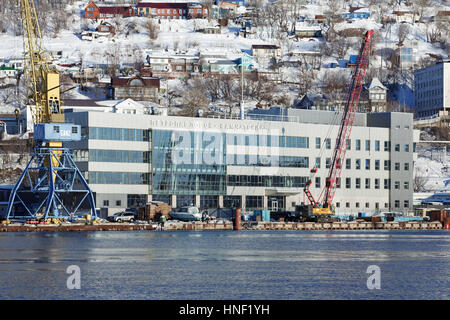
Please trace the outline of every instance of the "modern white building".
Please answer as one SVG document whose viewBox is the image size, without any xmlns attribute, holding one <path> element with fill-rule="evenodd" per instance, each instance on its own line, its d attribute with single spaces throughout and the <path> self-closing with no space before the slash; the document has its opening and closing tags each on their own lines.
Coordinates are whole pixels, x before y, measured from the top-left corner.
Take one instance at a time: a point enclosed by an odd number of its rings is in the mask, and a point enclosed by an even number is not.
<svg viewBox="0 0 450 320">
<path fill-rule="evenodd" d="M 414 73 L 414 86 L 415 110 L 416 116 L 422 118 L 441 114 L 448 115 L 450 110 L 450 60 L 444 60 L 444 61 L 422 69 L 416 70 Z"/>
<path fill-rule="evenodd" d="M 302 191 L 310 175 L 310 169 L 316 165 L 319 169 L 310 189 L 317 199 L 323 189 L 338 131 L 340 114 L 330 111 L 288 109 L 282 115 L 270 114 L 249 113 L 246 120 L 143 115 L 87 111 L 66 113 L 66 121 L 82 125 L 83 141 L 70 144 L 80 169 L 85 175 L 95 195 L 97 207 L 107 207 L 111 212 L 152 200 L 164 201 L 176 206 L 195 204 L 202 208 L 240 207 L 246 209 L 294 210 L 295 205 L 307 201 Z M 360 113 L 356 116 L 341 178 L 341 183 L 335 194 L 334 203 L 338 214 L 352 214 L 390 210 L 401 211 L 412 211 L 413 200 L 413 170 L 415 158 L 415 143 L 419 138 L 418 131 L 413 130 L 411 113 L 380 113 L 366 114 Z"/>
</svg>

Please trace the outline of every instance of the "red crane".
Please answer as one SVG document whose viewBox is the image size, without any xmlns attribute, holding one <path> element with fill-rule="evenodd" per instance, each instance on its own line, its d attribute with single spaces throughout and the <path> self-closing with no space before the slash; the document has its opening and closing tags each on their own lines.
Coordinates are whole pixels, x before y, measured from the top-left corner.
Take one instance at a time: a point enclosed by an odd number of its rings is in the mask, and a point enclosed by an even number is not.
<svg viewBox="0 0 450 320">
<path fill-rule="evenodd" d="M 332 213 L 330 206 L 332 203 L 337 187 L 337 183 L 340 178 L 350 135 L 352 129 L 363 84 L 369 60 L 370 46 L 371 38 L 373 34 L 374 30 L 368 30 L 365 35 L 363 43 L 356 61 L 356 66 L 353 73 L 348 97 L 346 105 L 344 109 L 333 155 L 330 165 L 329 171 L 324 188 L 317 201 L 316 201 L 308 187 L 313 183 L 310 178 L 304 188 L 304 192 L 314 209 L 322 208 L 326 210 L 316 211 L 317 213 L 328 214 Z M 312 175 L 318 171 L 315 166 L 311 171 Z"/>
</svg>

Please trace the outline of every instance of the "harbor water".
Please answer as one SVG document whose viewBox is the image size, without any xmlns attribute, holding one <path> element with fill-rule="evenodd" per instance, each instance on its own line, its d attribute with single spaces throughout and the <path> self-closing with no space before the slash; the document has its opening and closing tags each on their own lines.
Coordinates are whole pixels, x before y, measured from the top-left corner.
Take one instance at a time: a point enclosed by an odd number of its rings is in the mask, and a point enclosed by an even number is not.
<svg viewBox="0 0 450 320">
<path fill-rule="evenodd" d="M 450 299 L 450 233 L 444 230 L 422 231 L 397 230 L 387 231 L 372 231 L 239 231 L 168 232 L 152 231 L 114 232 L 78 232 L 6 233 L 0 234 L 0 299 L 209 299 L 220 300 L 233 299 Z M 369 289 L 367 283 L 371 273 L 367 273 L 369 266 L 379 266 L 380 289 Z M 67 273 L 69 265 L 79 267 L 79 289 L 68 289 L 68 279 L 73 273 Z"/>
</svg>

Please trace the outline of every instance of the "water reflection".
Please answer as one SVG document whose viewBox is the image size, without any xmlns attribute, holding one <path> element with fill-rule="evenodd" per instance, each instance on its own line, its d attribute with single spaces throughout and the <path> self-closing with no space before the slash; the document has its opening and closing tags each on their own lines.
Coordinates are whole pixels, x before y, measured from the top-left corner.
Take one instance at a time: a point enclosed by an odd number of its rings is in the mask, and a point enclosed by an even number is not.
<svg viewBox="0 0 450 320">
<path fill-rule="evenodd" d="M 273 231 L 226 232 L 207 231 L 203 232 L 124 232 L 0 234 L 0 298 L 60 299 L 73 298 L 65 287 L 67 265 L 79 265 L 82 271 L 83 289 L 75 298 L 158 299 L 280 299 L 311 299 L 374 298 L 365 286 L 367 265 L 379 264 L 383 271 L 384 295 L 376 298 L 420 298 L 424 296 L 437 299 L 448 298 L 450 250 L 449 233 L 444 231 L 434 232 L 369 231 L 293 232 Z M 408 289 L 412 284 L 417 290 Z"/>
</svg>

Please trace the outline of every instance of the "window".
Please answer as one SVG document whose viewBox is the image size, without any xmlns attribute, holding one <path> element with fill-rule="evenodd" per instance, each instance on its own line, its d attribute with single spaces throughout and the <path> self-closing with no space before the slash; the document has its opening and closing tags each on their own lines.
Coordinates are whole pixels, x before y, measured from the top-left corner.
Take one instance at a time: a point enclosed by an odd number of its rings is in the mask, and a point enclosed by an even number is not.
<svg viewBox="0 0 450 320">
<path fill-rule="evenodd" d="M 409 208 L 409 201 L 408 200 L 404 200 L 404 208 Z"/>
<path fill-rule="evenodd" d="M 360 206 L 359 202 L 356 202 L 355 207 L 357 208 L 361 207 Z"/>
<path fill-rule="evenodd" d="M 379 189 L 380 187 L 380 183 L 379 185 L 380 181 L 377 177 L 375 180 L 375 189 Z"/>
<path fill-rule="evenodd" d="M 409 190 L 409 182 L 404 182 L 404 188 L 405 190 Z"/>
<path fill-rule="evenodd" d="M 370 151 L 370 140 L 366 140 L 365 143 L 365 149 L 366 151 Z"/>
<path fill-rule="evenodd" d="M 390 169 L 390 160 L 384 160 L 384 170 L 389 171 Z"/>
<path fill-rule="evenodd" d="M 389 152 L 390 150 L 390 141 L 384 141 L 384 150 L 385 152 Z"/>
<path fill-rule="evenodd" d="M 375 160 L 375 170 L 380 170 L 380 160 Z"/>
<path fill-rule="evenodd" d="M 109 206 L 109 200 L 103 200 L 103 206 L 105 207 Z"/>
<path fill-rule="evenodd" d="M 346 178 L 346 189 L 350 189 L 351 187 L 351 179 L 350 178 Z"/>
<path fill-rule="evenodd" d="M 361 185 L 361 179 L 359 178 L 355 178 L 355 185 L 356 189 L 360 189 Z"/>
<path fill-rule="evenodd" d="M 322 158 L 318 157 L 316 158 L 315 159 L 315 164 L 316 168 L 320 168 L 321 159 Z"/>
<path fill-rule="evenodd" d="M 370 206 L 370 205 L 367 201 L 365 204 L 366 209 L 367 208 L 371 207 Z"/>
<path fill-rule="evenodd" d="M 361 140 L 360 139 L 356 139 L 356 145 L 355 149 L 359 151 L 361 148 Z"/>
<path fill-rule="evenodd" d="M 351 150 L 351 139 L 350 139 L 345 140 L 347 141 L 347 150 Z"/>
<path fill-rule="evenodd" d="M 393 149 L 397 152 L 401 151 L 400 150 L 400 144 L 395 144 L 395 149 Z"/>
<path fill-rule="evenodd" d="M 315 186 L 316 188 L 320 188 L 320 177 L 316 177 L 315 180 Z"/>
<path fill-rule="evenodd" d="M 336 208 L 340 208 L 340 203 L 338 202 L 336 202 L 335 206 L 336 204 Z"/>
<path fill-rule="evenodd" d="M 326 167 L 327 169 L 330 168 L 331 164 L 331 158 L 326 158 Z"/>
<path fill-rule="evenodd" d="M 405 144 L 404 146 L 404 150 L 405 152 L 409 152 L 409 144 Z"/>
<path fill-rule="evenodd" d="M 358 170 L 362 169 L 361 168 L 361 159 L 356 159 L 355 162 L 355 168 Z"/>
<path fill-rule="evenodd" d="M 384 179 L 384 189 L 389 189 L 390 187 L 390 179 Z"/>
<path fill-rule="evenodd" d="M 375 140 L 375 151 L 380 151 L 380 141 L 379 140 Z"/>
<path fill-rule="evenodd" d="M 316 137 L 316 141 L 315 139 L 316 143 L 316 149 L 320 149 L 321 147 L 321 139 L 320 137 Z"/>
<path fill-rule="evenodd" d="M 116 202 L 116 206 L 121 206 L 121 200 L 117 200 Z"/>
<path fill-rule="evenodd" d="M 400 170 L 400 164 L 401 163 L 397 162 L 395 164 L 395 170 L 398 171 Z"/>
<path fill-rule="evenodd" d="M 366 170 L 370 170 L 370 159 L 366 159 L 365 162 L 365 168 Z"/>
<path fill-rule="evenodd" d="M 351 169 L 351 159 L 346 159 L 346 169 Z"/>
<path fill-rule="evenodd" d="M 409 163 L 404 163 L 404 169 L 405 171 L 409 171 Z"/>
<path fill-rule="evenodd" d="M 400 189 L 400 182 L 399 181 L 395 181 L 394 186 L 395 189 Z"/>
<path fill-rule="evenodd" d="M 394 204 L 395 208 L 399 208 L 400 206 L 400 201 L 399 200 L 395 200 Z"/>
<path fill-rule="evenodd" d="M 366 178 L 365 181 L 365 187 L 366 189 L 370 189 L 370 178 Z"/>
<path fill-rule="evenodd" d="M 326 140 L 325 138 L 326 148 L 327 149 L 331 149 L 331 140 L 332 139 L 328 138 Z"/>
<path fill-rule="evenodd" d="M 350 208 L 350 203 L 348 202 L 346 202 L 346 208 Z"/>
</svg>

